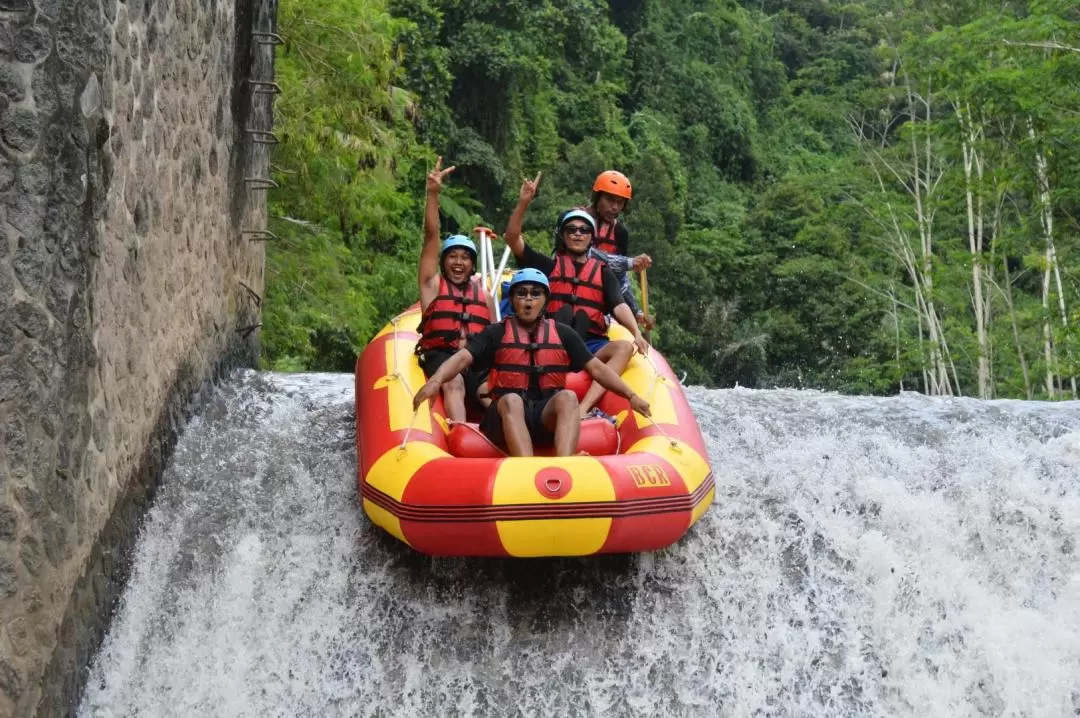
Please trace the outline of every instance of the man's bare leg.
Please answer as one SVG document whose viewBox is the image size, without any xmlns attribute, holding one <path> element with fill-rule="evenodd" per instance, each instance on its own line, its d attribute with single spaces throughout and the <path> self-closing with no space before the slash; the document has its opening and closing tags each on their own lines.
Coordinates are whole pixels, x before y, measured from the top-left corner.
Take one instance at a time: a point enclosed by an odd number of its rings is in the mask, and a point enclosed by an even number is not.
<svg viewBox="0 0 1080 718">
<path fill-rule="evenodd" d="M 455 422 L 466 422 L 465 395 L 465 385 L 463 377 L 459 374 L 449 381 L 443 384 L 441 389 L 448 420 Z"/>
<path fill-rule="evenodd" d="M 617 374 L 621 376 L 632 356 L 634 351 L 634 345 L 628 341 L 619 340 L 610 342 L 602 348 L 594 356 L 602 361 Z M 604 387 L 594 381 L 582 399 L 579 406 L 579 416 L 583 419 L 598 402 L 605 391 Z"/>
<path fill-rule="evenodd" d="M 524 412 L 525 408 L 524 402 L 521 396 L 514 394 L 507 394 L 498 401 L 497 408 L 502 424 L 502 430 L 511 456 L 533 456 L 533 450 L 532 441 L 526 425 Z"/>
<path fill-rule="evenodd" d="M 554 433 L 554 448 L 557 456 L 571 456 L 576 453 L 580 434 L 580 417 L 578 411 L 578 401 L 575 393 L 565 389 L 558 392 L 545 406 L 541 414 L 541 420 L 545 428 Z"/>
</svg>

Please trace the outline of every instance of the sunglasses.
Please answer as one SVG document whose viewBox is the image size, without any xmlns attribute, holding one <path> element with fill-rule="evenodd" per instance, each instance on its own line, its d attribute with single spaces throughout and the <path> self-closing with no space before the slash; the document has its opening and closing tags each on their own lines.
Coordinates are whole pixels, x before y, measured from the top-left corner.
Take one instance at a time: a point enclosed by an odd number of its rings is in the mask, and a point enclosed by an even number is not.
<svg viewBox="0 0 1080 718">
<path fill-rule="evenodd" d="M 512 297 L 521 298 L 525 298 L 529 297 L 536 298 L 543 297 L 545 294 L 544 290 L 540 288 L 534 288 L 520 287 L 514 289 Z"/>
<path fill-rule="evenodd" d="M 587 225 L 573 225 L 564 227 L 564 232 L 569 235 L 593 235 L 593 229 Z"/>
</svg>

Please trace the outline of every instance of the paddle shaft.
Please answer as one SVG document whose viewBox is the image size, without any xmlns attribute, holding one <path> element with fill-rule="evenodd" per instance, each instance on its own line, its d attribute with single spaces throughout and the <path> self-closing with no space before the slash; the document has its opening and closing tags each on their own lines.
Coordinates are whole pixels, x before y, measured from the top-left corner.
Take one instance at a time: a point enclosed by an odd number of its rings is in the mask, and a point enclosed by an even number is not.
<svg viewBox="0 0 1080 718">
<path fill-rule="evenodd" d="M 640 279 L 642 302 L 642 310 L 646 318 L 650 316 L 649 312 L 648 287 L 647 270 L 643 268 L 640 272 Z M 647 329 L 642 333 L 646 340 L 651 343 L 651 329 Z"/>
</svg>

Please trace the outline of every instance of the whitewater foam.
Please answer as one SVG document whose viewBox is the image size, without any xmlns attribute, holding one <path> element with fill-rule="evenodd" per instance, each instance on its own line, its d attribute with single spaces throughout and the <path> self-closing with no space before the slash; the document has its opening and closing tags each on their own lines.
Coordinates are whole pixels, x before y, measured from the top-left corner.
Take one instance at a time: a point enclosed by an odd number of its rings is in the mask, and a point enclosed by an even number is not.
<svg viewBox="0 0 1080 718">
<path fill-rule="evenodd" d="M 217 391 L 211 404 L 186 428 L 141 534 L 129 587 L 90 674 L 81 716 L 752 715 L 795 716 L 876 715 L 1076 715 L 1080 705 L 1080 405 L 939 399 L 910 394 L 889 398 L 846 397 L 816 392 L 687 389 L 707 438 L 718 486 L 715 505 L 678 545 L 653 554 L 572 560 L 429 559 L 418 555 L 370 525 L 357 505 L 351 375 L 282 375 L 241 372 Z"/>
</svg>

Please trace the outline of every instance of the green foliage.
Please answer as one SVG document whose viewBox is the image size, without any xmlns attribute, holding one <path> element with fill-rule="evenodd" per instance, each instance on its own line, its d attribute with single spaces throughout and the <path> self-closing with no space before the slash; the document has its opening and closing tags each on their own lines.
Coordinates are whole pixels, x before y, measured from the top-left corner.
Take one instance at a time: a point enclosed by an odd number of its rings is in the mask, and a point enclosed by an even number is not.
<svg viewBox="0 0 1080 718">
<path fill-rule="evenodd" d="M 993 396 L 1047 396 L 1046 375 L 1062 390 L 1080 370 L 1077 248 L 1080 210 L 1080 15 L 1066 0 L 938 3 L 885 0 L 861 2 L 693 0 L 282 0 L 279 23 L 287 44 L 278 57 L 280 135 L 272 205 L 281 242 L 269 246 L 264 348 L 267 365 L 282 369 L 347 369 L 364 343 L 389 317 L 415 301 L 424 174 L 439 154 L 458 167 L 441 198 L 444 234 L 486 224 L 501 232 L 522 178 L 543 170 L 542 188 L 525 221 L 531 243 L 546 249 L 557 212 L 588 201 L 592 177 L 608 167 L 625 171 L 635 186 L 624 220 L 631 233 L 631 253 L 650 253 L 650 307 L 657 316 L 656 344 L 688 381 L 713 385 L 806 386 L 860 393 L 934 389 L 928 377 L 939 358 L 952 392 L 978 392 L 981 355 Z M 982 269 L 985 336 L 980 342 L 973 300 L 975 267 Z M 971 250 L 968 197 L 985 233 L 976 251 Z M 942 336 L 930 337 L 928 302 Z M 1051 362 L 1045 361 L 1044 330 L 1052 333 Z M 963 171 L 974 151 L 981 174 Z M 1048 261 L 1047 218 L 1057 257 Z"/>
<path fill-rule="evenodd" d="M 411 30 L 410 23 L 389 16 L 383 3 L 346 0 L 283 0 L 279 9 L 281 33 L 286 43 L 277 60 L 277 79 L 283 90 L 276 108 L 281 139 L 273 160 L 274 177 L 283 187 L 271 196 L 272 228 L 281 240 L 269 243 L 267 254 L 267 293 L 264 312 L 263 353 L 266 365 L 281 370 L 350 370 L 359 351 L 386 318 L 414 301 L 415 257 L 419 250 L 418 201 L 413 189 L 433 155 L 417 138 L 412 121 L 417 113 L 416 96 L 401 87 L 398 36 Z"/>
</svg>

